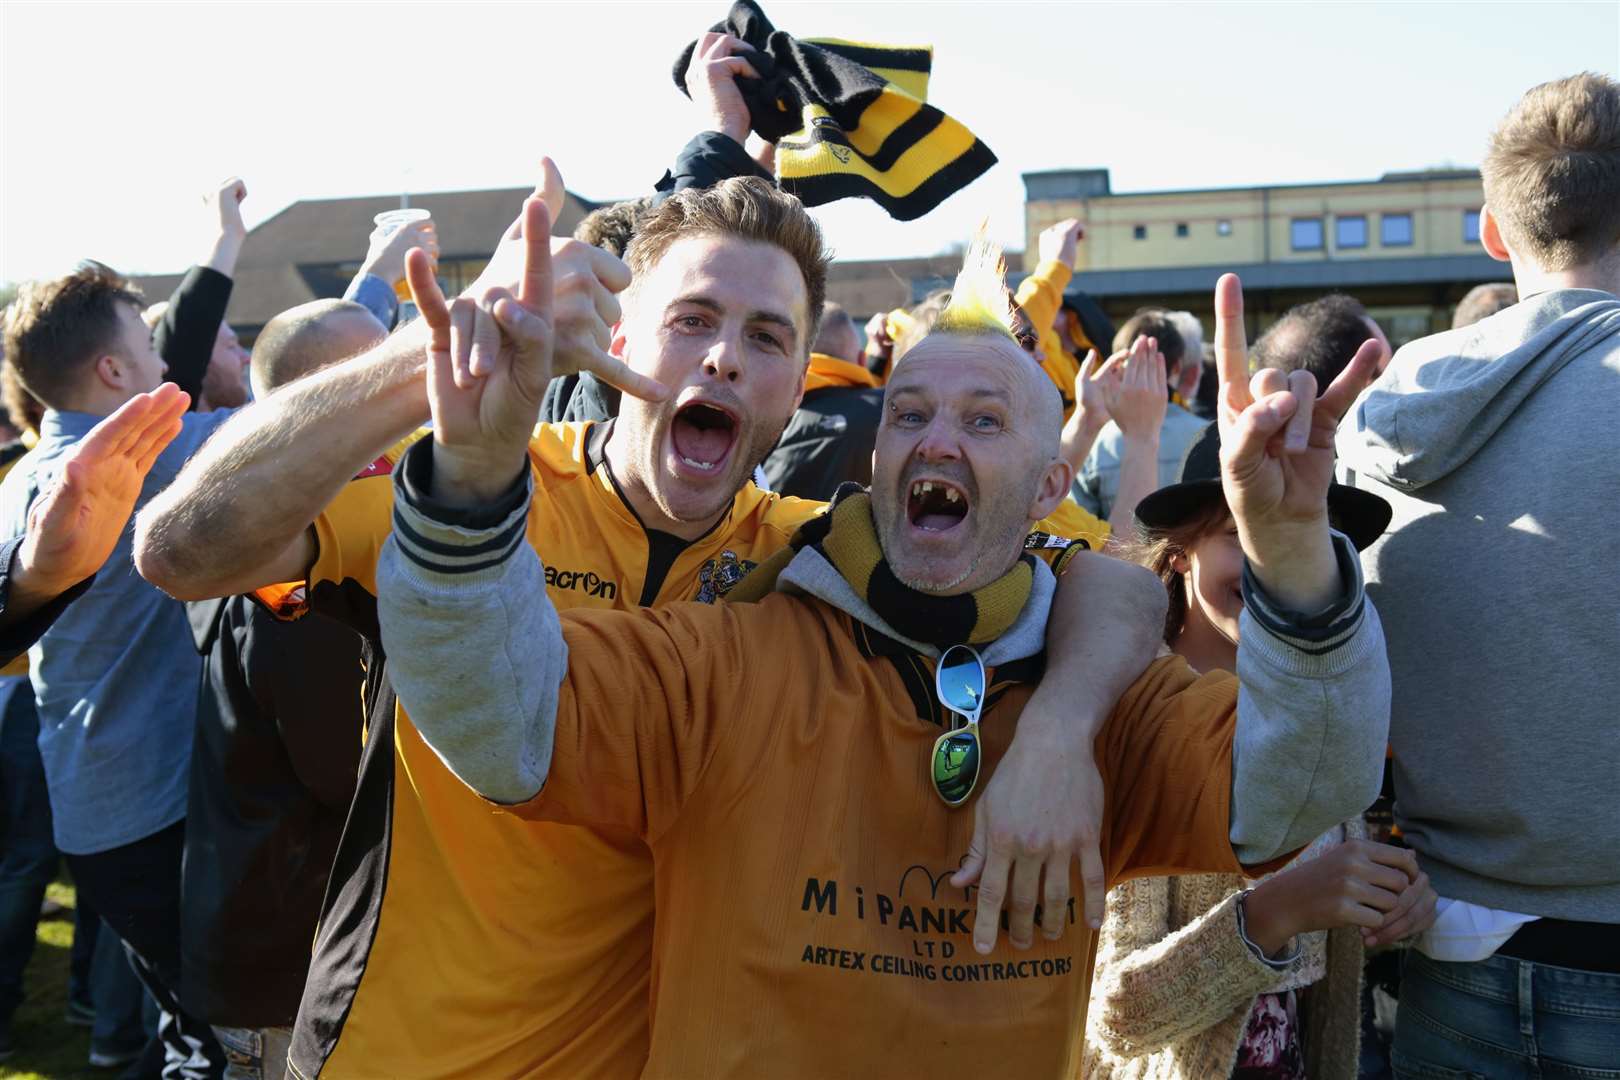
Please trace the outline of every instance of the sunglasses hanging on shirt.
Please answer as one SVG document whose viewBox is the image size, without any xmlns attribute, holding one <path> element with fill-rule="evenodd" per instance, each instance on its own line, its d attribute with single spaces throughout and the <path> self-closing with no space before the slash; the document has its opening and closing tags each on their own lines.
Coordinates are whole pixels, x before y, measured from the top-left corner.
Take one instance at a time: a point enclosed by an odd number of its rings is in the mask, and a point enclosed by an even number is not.
<svg viewBox="0 0 1620 1080">
<path fill-rule="evenodd" d="M 981 768 L 981 747 L 978 728 L 986 687 L 986 670 L 980 655 L 971 646 L 955 645 L 944 652 L 936 668 L 936 690 L 940 704 L 953 715 L 952 728 L 935 741 L 931 757 L 931 778 L 937 794 L 948 807 L 959 807 L 973 793 Z"/>
</svg>

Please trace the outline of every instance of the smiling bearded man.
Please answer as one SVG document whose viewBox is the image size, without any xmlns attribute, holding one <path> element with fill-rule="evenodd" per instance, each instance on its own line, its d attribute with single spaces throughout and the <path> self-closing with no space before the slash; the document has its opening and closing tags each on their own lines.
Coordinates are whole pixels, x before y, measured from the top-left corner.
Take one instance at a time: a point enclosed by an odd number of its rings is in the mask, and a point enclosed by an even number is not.
<svg viewBox="0 0 1620 1080">
<path fill-rule="evenodd" d="M 1012 739 L 1026 718 L 1053 606 L 1053 571 L 1024 552 L 1024 533 L 1063 499 L 1072 473 L 1058 452 L 1055 387 L 1013 340 L 996 258 L 979 248 L 956 285 L 952 316 L 902 361 L 887 393 L 871 492 L 846 492 L 742 585 L 759 602 L 557 613 L 534 548 L 502 539 L 554 512 L 535 503 L 526 447 L 544 382 L 553 374 L 549 296 L 532 289 L 491 367 L 470 376 L 459 366 L 466 328 L 438 318 L 430 364 L 435 436 L 411 447 L 394 479 L 397 522 L 377 567 L 378 613 L 398 692 L 423 740 L 496 816 L 625 830 L 650 846 L 657 899 L 648 1077 L 978 1075 L 1074 1076 L 1095 939 L 1068 907 L 1049 902 L 1025 951 L 996 935 L 958 868 L 974 834 L 966 803 L 981 813 Z M 1094 741 L 1106 792 L 1101 856 L 1111 881 L 1137 873 L 1230 872 L 1267 865 L 1368 803 L 1378 788 L 1388 716 L 1388 672 L 1376 617 L 1363 599 L 1354 551 L 1326 522 L 1332 426 L 1372 370 L 1368 359 L 1316 403 L 1303 383 L 1285 391 L 1263 372 L 1252 404 L 1242 386 L 1228 386 L 1226 489 L 1250 563 L 1239 675 L 1195 676 L 1177 656 L 1156 661 L 1119 699 Z M 951 732 L 929 674 L 946 648 L 977 674 L 967 727 Z M 567 918 L 566 881 L 527 904 L 540 917 Z M 707 454 L 706 436 L 680 435 L 675 444 Z M 981 891 L 1006 889 L 987 871 Z M 1075 873 L 1064 859 L 1046 880 Z M 1053 678 L 1082 666 L 1055 662 Z"/>
</svg>

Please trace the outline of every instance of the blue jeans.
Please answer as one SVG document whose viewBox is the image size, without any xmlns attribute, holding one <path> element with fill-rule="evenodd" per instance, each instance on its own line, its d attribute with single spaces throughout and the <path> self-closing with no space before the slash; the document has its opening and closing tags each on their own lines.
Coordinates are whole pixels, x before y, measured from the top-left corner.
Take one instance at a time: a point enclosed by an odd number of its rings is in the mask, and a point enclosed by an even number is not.
<svg viewBox="0 0 1620 1080">
<path fill-rule="evenodd" d="M 1499 956 L 1468 964 L 1435 961 L 1414 950 L 1406 955 L 1392 1058 L 1398 1080 L 1597 1080 L 1620 1077 L 1620 975 L 1580 971 Z"/>
<path fill-rule="evenodd" d="M 0 1021 L 9 1019 L 23 999 L 22 976 L 34 949 L 41 906 L 47 886 L 56 873 L 59 857 L 54 845 L 49 801 L 38 744 L 39 727 L 32 688 L 25 682 L 13 690 L 0 723 Z"/>
</svg>

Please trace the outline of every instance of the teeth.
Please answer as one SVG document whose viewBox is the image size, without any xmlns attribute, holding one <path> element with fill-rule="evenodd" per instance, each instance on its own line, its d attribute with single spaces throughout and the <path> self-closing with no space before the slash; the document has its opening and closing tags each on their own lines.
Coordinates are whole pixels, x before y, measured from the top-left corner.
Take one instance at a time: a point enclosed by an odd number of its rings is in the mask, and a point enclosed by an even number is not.
<svg viewBox="0 0 1620 1080">
<path fill-rule="evenodd" d="M 715 468 L 715 464 L 698 461 L 681 454 L 681 460 L 690 466 L 703 470 L 708 471 Z"/>
<path fill-rule="evenodd" d="M 958 501 L 959 497 L 954 489 L 945 489 L 945 494 L 948 502 L 954 503 Z"/>
</svg>

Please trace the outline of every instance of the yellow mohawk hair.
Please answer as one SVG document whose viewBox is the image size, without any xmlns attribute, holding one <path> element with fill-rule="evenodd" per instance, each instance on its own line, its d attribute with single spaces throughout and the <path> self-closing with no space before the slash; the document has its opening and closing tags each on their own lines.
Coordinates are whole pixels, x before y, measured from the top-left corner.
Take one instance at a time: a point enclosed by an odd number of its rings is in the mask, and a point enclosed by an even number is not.
<svg viewBox="0 0 1620 1080">
<path fill-rule="evenodd" d="M 1000 247 L 988 238 L 986 223 L 981 223 L 967 251 L 963 265 L 954 283 L 950 300 L 933 327 L 934 332 L 958 334 L 1001 334 L 1011 339 L 1013 322 L 1012 301 L 1005 284 L 1005 264 Z"/>
</svg>

